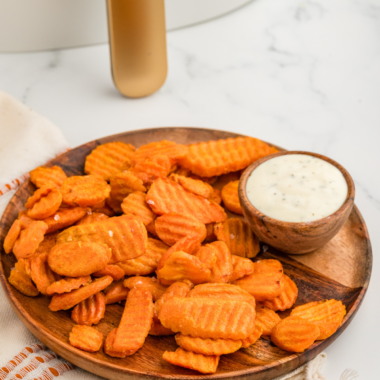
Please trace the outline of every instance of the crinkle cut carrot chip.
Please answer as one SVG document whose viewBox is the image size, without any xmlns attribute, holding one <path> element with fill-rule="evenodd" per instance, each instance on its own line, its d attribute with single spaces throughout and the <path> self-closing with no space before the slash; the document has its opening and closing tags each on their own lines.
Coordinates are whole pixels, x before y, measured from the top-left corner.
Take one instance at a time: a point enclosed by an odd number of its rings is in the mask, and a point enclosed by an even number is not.
<svg viewBox="0 0 380 380">
<path fill-rule="evenodd" d="M 184 145 L 178 144 L 171 141 L 164 140 L 157 142 L 152 142 L 148 144 L 144 145 L 137 149 L 133 156 L 132 161 L 134 165 L 140 162 L 145 160 L 146 158 L 151 157 L 158 155 L 164 155 L 168 157 L 173 164 L 184 157 L 188 151 L 188 147 Z"/>
<path fill-rule="evenodd" d="M 214 231 L 216 236 L 218 240 L 225 242 L 230 250 L 231 254 L 243 257 L 254 258 L 260 251 L 259 239 L 255 236 L 247 223 L 238 218 L 229 218 L 223 222 L 215 224 Z"/>
<path fill-rule="evenodd" d="M 258 159 L 278 151 L 267 144 L 255 138 L 247 137 L 237 137 L 214 141 L 203 142 L 189 145 L 189 149 L 187 154 L 184 158 L 180 160 L 180 165 L 198 175 L 204 177 L 210 177 L 217 176 L 245 168 Z"/>
<path fill-rule="evenodd" d="M 151 223 L 155 220 L 156 216 L 152 211 L 146 202 L 145 197 L 146 199 L 146 194 L 140 191 L 135 192 L 131 193 L 125 198 L 121 204 L 121 208 L 124 214 L 128 215 L 132 215 L 138 217 L 143 223 L 146 226 Z"/>
<path fill-rule="evenodd" d="M 191 235 L 195 236 L 196 234 L 199 238 L 199 241 L 202 242 L 205 238 L 207 234 L 207 231 L 204 223 L 201 222 L 195 218 L 187 214 L 173 213 L 167 213 L 157 218 L 155 222 L 155 229 L 157 234 L 160 239 L 170 246 L 172 246 L 180 240 L 185 237 Z"/>
<path fill-rule="evenodd" d="M 79 207 L 73 208 L 61 208 L 56 212 L 52 215 L 43 221 L 49 226 L 46 232 L 48 234 L 70 226 L 82 218 L 88 213 L 88 209 Z"/>
<path fill-rule="evenodd" d="M 119 353 L 118 357 L 125 357 L 133 354 L 142 347 L 151 327 L 153 319 L 153 305 L 152 294 L 148 291 L 140 289 L 133 289 L 129 292 L 122 317 L 111 344 L 110 343 L 111 352 L 105 352 L 112 356 L 112 352 Z"/>
<path fill-rule="evenodd" d="M 86 174 L 96 175 L 104 180 L 109 181 L 113 175 L 119 172 L 129 164 L 131 163 L 131 158 L 136 150 L 134 146 L 130 144 L 126 144 L 122 142 L 112 142 L 110 143 L 102 144 L 95 148 L 86 158 L 84 170 Z"/>
<path fill-rule="evenodd" d="M 120 267 L 118 265 L 114 265 L 110 264 L 97 271 L 92 273 L 93 278 L 94 277 L 102 277 L 107 275 L 111 276 L 114 280 L 114 281 L 118 281 L 124 277 L 124 270 Z"/>
<path fill-rule="evenodd" d="M 130 172 L 143 181 L 144 185 L 149 187 L 155 179 L 167 177 L 169 175 L 172 166 L 170 158 L 167 156 L 159 155 L 154 156 L 146 158 L 138 163 L 129 169 Z"/>
<path fill-rule="evenodd" d="M 234 255 L 232 255 L 233 272 L 230 278 L 229 282 L 233 283 L 234 282 L 239 279 L 251 274 L 254 272 L 254 263 L 249 259 Z"/>
<path fill-rule="evenodd" d="M 7 254 L 11 252 L 16 241 L 21 231 L 21 227 L 22 225 L 20 221 L 16 219 L 9 230 L 4 240 L 3 246 L 4 250 Z"/>
<path fill-rule="evenodd" d="M 173 298 L 164 303 L 159 314 L 159 318 L 163 326 L 170 329 L 175 332 L 180 332 L 185 335 L 189 335 L 203 338 L 224 339 L 232 339 L 237 340 L 246 338 L 253 333 L 254 327 L 255 315 L 254 308 L 249 303 L 240 301 L 205 298 Z"/>
<path fill-rule="evenodd" d="M 88 242 L 73 242 L 55 245 L 51 250 L 48 256 L 48 262 L 51 269 L 62 276 L 75 277 L 87 276 L 105 267 L 111 258 L 111 251 L 107 245 Z"/>
<path fill-rule="evenodd" d="M 163 355 L 163 359 L 174 365 L 175 365 L 187 368 L 203 373 L 207 374 L 216 372 L 219 362 L 220 356 L 208 355 L 204 355 L 184 350 L 181 348 L 177 348 L 176 352 L 171 352 L 165 351 Z"/>
<path fill-rule="evenodd" d="M 237 214 L 243 215 L 243 212 L 240 203 L 238 192 L 239 181 L 231 181 L 222 188 L 221 195 L 222 200 L 224 205 L 228 210 Z"/>
<path fill-rule="evenodd" d="M 103 291 L 106 293 L 106 304 L 111 304 L 119 302 L 126 299 L 129 292 L 129 289 L 123 285 L 123 280 L 121 280 L 117 282 L 114 282 L 108 287 Z"/>
<path fill-rule="evenodd" d="M 242 347 L 242 340 L 222 339 L 209 339 L 211 338 L 204 339 L 181 334 L 177 334 L 175 337 L 176 342 L 182 349 L 196 353 L 206 355 L 216 355 L 218 356 L 235 352 Z"/>
<path fill-rule="evenodd" d="M 56 277 L 59 277 L 53 273 L 48 264 L 47 259 L 47 253 L 40 253 L 42 254 L 35 255 L 31 257 L 30 262 L 31 278 L 35 284 L 37 288 L 42 294 L 47 295 L 47 288 L 56 281 Z"/>
<path fill-rule="evenodd" d="M 49 187 L 54 186 L 60 187 L 63 183 L 67 177 L 63 170 L 58 166 L 53 166 L 48 168 L 44 167 L 38 167 L 30 172 L 30 180 L 38 189 L 45 186 Z"/>
<path fill-rule="evenodd" d="M 112 217 L 106 220 L 86 225 L 74 226 L 67 229 L 60 233 L 57 238 L 57 244 L 62 244 L 76 241 L 89 242 L 101 244 L 105 244 L 112 249 L 112 257 L 108 264 L 111 264 L 126 260 L 132 259 L 140 256 L 146 253 L 147 241 L 147 232 L 142 222 L 128 216 Z"/>
<path fill-rule="evenodd" d="M 60 280 L 54 282 L 46 288 L 46 294 L 50 296 L 50 295 L 57 294 L 68 293 L 81 287 L 82 286 L 87 284 L 91 282 L 91 276 L 83 276 L 75 278 L 67 277 Z"/>
<path fill-rule="evenodd" d="M 178 213 L 191 215 L 200 221 L 205 224 L 215 222 L 223 222 L 227 217 L 223 209 L 218 205 L 204 198 L 189 192 L 184 189 L 181 185 L 166 178 L 158 178 L 152 185 L 147 194 L 146 200 L 153 212 L 159 215 L 170 213 Z"/>
<path fill-rule="evenodd" d="M 300 318 L 285 318 L 276 325 L 273 330 L 271 336 L 271 341 L 277 346 L 285 351 L 294 352 L 302 352 L 311 346 L 320 334 L 319 327 L 315 324 Z"/>
<path fill-rule="evenodd" d="M 166 244 L 156 239 L 148 238 L 147 248 L 146 253 L 142 255 L 135 259 L 127 260 L 117 263 L 118 266 L 123 270 L 125 275 L 131 276 L 136 275 L 147 275 L 155 272 L 157 268 L 158 263 L 162 256 L 166 253 L 169 248 Z"/>
<path fill-rule="evenodd" d="M 47 224 L 41 221 L 36 221 L 31 223 L 30 223 L 28 227 L 22 230 L 19 235 L 13 246 L 13 252 L 18 260 L 24 258 L 31 256 L 35 253 L 39 245 L 43 240 L 46 232 L 48 228 Z"/>
<path fill-rule="evenodd" d="M 41 220 L 47 218 L 55 213 L 59 208 L 62 202 L 62 197 L 61 193 L 59 189 L 55 187 L 51 188 L 42 187 L 36 191 L 32 197 L 30 197 L 25 205 L 28 209 L 27 215 L 32 218 Z"/>
<path fill-rule="evenodd" d="M 53 296 L 49 306 L 50 311 L 66 310 L 70 309 L 84 300 L 101 291 L 111 284 L 113 280 L 111 276 L 106 276 L 101 278 L 96 279 L 91 283 L 80 288 L 72 291 L 69 293 L 57 294 Z"/>
<path fill-rule="evenodd" d="M 171 174 L 169 178 L 173 181 L 178 183 L 186 190 L 197 195 L 201 196 L 205 198 L 210 198 L 215 194 L 214 191 L 213 187 L 209 184 L 200 180 L 195 179 L 183 176 L 174 173 L 172 174 Z"/>
<path fill-rule="evenodd" d="M 75 347 L 84 351 L 91 352 L 97 352 L 101 347 L 104 339 L 103 334 L 98 331 L 94 328 L 89 326 L 81 325 L 75 325 L 71 331 L 69 337 L 69 341 L 71 345 Z"/>
<path fill-rule="evenodd" d="M 15 268 L 11 269 L 10 276 L 8 279 L 9 283 L 15 287 L 19 292 L 27 296 L 33 297 L 38 295 L 39 293 L 38 289 L 35 287 L 27 273 L 25 267 L 25 259 L 21 259 L 15 264 Z"/>
<path fill-rule="evenodd" d="M 255 327 L 254 331 L 248 338 L 241 340 L 242 346 L 243 348 L 247 348 L 253 344 L 261 337 L 262 333 L 262 328 L 259 326 L 255 325 Z"/>
<path fill-rule="evenodd" d="M 159 283 L 157 279 L 153 277 L 149 277 L 135 276 L 136 277 L 131 277 L 125 280 L 124 281 L 124 286 L 130 289 L 130 290 L 135 289 L 145 290 L 150 292 L 153 297 L 154 302 L 163 295 L 167 288 Z"/>
<path fill-rule="evenodd" d="M 74 307 L 71 314 L 71 318 L 79 325 L 85 325 L 90 326 L 94 324 L 98 324 L 100 320 L 104 317 L 106 306 L 106 298 L 102 291 L 91 296 Z"/>
<path fill-rule="evenodd" d="M 270 301 L 264 301 L 263 305 L 275 311 L 283 311 L 291 308 L 294 304 L 297 298 L 298 294 L 298 289 L 296 284 L 286 275 L 284 275 L 282 280 L 284 284 L 283 285 L 283 289 L 279 296 Z"/>
<path fill-rule="evenodd" d="M 199 284 L 210 281 L 211 277 L 211 271 L 195 256 L 190 255 L 184 252 L 178 251 L 180 252 L 174 252 L 166 261 L 162 269 L 157 270 L 157 276 L 161 284 L 166 285 L 170 285 L 175 282 L 186 279 L 190 280 L 193 284 Z"/>
<path fill-rule="evenodd" d="M 188 235 L 180 240 L 166 251 L 162 256 L 159 261 L 157 265 L 157 270 L 158 270 L 162 269 L 165 263 L 172 253 L 180 251 L 193 255 L 200 249 L 201 245 L 199 238 L 197 235 Z"/>
<path fill-rule="evenodd" d="M 86 207 L 95 205 L 105 200 L 110 195 L 111 187 L 107 183 L 107 182 L 96 176 L 92 175 L 86 176 L 73 176 L 66 179 L 61 187 L 61 191 L 63 199 L 63 202 L 71 206 L 75 206 Z"/>
<path fill-rule="evenodd" d="M 254 273 L 244 277 L 234 282 L 234 284 L 239 286 L 249 293 L 259 302 L 263 302 L 267 300 L 272 300 L 276 297 L 279 296 L 282 290 L 281 282 L 283 275 L 283 269 L 281 263 L 277 260 L 261 260 L 254 263 Z"/>
<path fill-rule="evenodd" d="M 209 283 L 195 286 L 193 290 L 192 289 L 186 297 L 195 298 L 207 298 L 238 301 L 250 303 L 255 310 L 256 305 L 255 300 L 250 294 L 239 287 L 234 285 L 229 284 L 217 283 Z"/>
<path fill-rule="evenodd" d="M 277 314 L 272 310 L 263 306 L 257 306 L 256 309 L 256 326 L 261 328 L 262 330 L 262 335 L 271 335 L 273 329 L 281 320 L 281 319 L 278 314 Z"/>
<path fill-rule="evenodd" d="M 292 318 L 300 318 L 317 325 L 320 330 L 317 340 L 323 340 L 334 334 L 341 324 L 346 313 L 346 308 L 341 301 L 331 299 L 322 301 L 308 303 L 297 307 L 292 310 L 290 316 Z"/>
<path fill-rule="evenodd" d="M 104 220 L 109 219 L 109 216 L 103 213 L 93 212 L 89 212 L 82 218 L 77 222 L 76 221 L 75 225 L 80 225 L 91 224 L 95 222 Z"/>
</svg>

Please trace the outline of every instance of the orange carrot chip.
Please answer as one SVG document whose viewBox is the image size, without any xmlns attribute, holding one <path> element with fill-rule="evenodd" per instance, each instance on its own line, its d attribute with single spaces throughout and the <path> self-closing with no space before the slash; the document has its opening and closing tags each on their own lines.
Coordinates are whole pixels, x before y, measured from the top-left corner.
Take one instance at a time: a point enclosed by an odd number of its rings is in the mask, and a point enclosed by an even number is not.
<svg viewBox="0 0 380 380">
<path fill-rule="evenodd" d="M 157 265 L 157 270 L 158 270 L 162 269 L 165 263 L 172 253 L 180 251 L 187 253 L 191 255 L 195 254 L 200 248 L 201 246 L 198 235 L 190 235 L 185 237 L 180 240 L 166 251 L 162 256 Z"/>
<path fill-rule="evenodd" d="M 255 310 L 256 305 L 255 300 L 250 294 L 239 287 L 234 285 L 218 283 L 209 283 L 195 286 L 193 290 L 188 293 L 187 297 L 194 298 L 207 298 L 227 300 L 232 300 L 250 303 Z"/>
<path fill-rule="evenodd" d="M 182 298 L 186 297 L 190 291 L 193 287 L 194 286 L 192 282 L 186 279 L 186 280 L 176 282 L 169 286 L 161 297 L 155 302 L 154 309 L 154 313 L 155 319 L 158 319 L 158 316 L 160 311 L 163 304 L 170 299 L 177 297 Z"/>
<path fill-rule="evenodd" d="M 132 167 L 128 170 L 132 173 L 137 177 L 142 180 L 145 186 L 150 186 L 155 179 L 167 177 L 170 172 L 171 168 L 171 162 L 168 156 L 158 155 L 157 156 L 149 157 L 141 161 L 137 162 L 135 166 Z"/>
<path fill-rule="evenodd" d="M 62 244 L 76 241 L 89 242 L 101 244 L 105 244 L 112 249 L 112 256 L 109 265 L 117 262 L 135 258 L 145 254 L 147 245 L 147 232 L 142 222 L 128 216 L 120 216 L 86 225 L 74 226 L 67 229 L 60 233 L 57 238 L 57 244 Z"/>
<path fill-rule="evenodd" d="M 135 276 L 136 277 L 131 277 L 125 280 L 124 281 L 123 285 L 131 290 L 136 289 L 145 290 L 151 293 L 154 301 L 155 301 L 163 295 L 167 288 L 159 283 L 157 279 L 153 277 L 149 277 Z"/>
<path fill-rule="evenodd" d="M 25 267 L 25 259 L 21 259 L 15 264 L 15 268 L 11 269 L 10 276 L 8 279 L 9 283 L 15 287 L 18 291 L 27 296 L 33 297 L 38 295 L 39 293 L 38 289 L 35 287 L 27 273 Z"/>
<path fill-rule="evenodd" d="M 229 282 L 231 276 L 233 272 L 232 258 L 229 250 L 226 244 L 220 241 L 217 241 L 209 244 L 207 244 L 215 250 L 216 261 L 214 265 L 212 266 L 211 271 L 211 277 L 210 281 L 216 283 L 224 283 Z"/>
<path fill-rule="evenodd" d="M 105 181 L 96 176 L 90 175 L 86 176 L 75 176 L 67 178 L 61 187 L 61 191 L 64 203 L 73 206 L 85 207 L 95 205 L 106 199 L 110 195 L 111 187 Z"/>
<path fill-rule="evenodd" d="M 48 262 L 51 269 L 55 272 L 63 276 L 75 277 L 86 276 L 91 274 L 105 267 L 111 258 L 111 251 L 108 245 L 82 241 L 55 245 L 51 250 L 48 256 Z"/>
<path fill-rule="evenodd" d="M 132 161 L 134 165 L 142 161 L 147 158 L 159 155 L 163 155 L 169 157 L 172 163 L 176 163 L 180 159 L 184 157 L 187 154 L 188 148 L 186 145 L 177 144 L 171 141 L 163 140 L 158 142 L 154 142 L 144 145 L 137 149 L 133 156 Z"/>
<path fill-rule="evenodd" d="M 212 195 L 210 196 L 209 200 L 215 202 L 215 203 L 220 205 L 222 201 L 221 192 L 220 190 L 214 188 L 213 191 Z"/>
<path fill-rule="evenodd" d="M 91 296 L 85 300 L 76 305 L 73 309 L 71 314 L 71 318 L 79 325 L 85 325 L 90 326 L 94 324 L 98 324 L 99 322 L 104 316 L 106 305 L 106 299 L 103 293 L 99 292 Z"/>
<path fill-rule="evenodd" d="M 122 268 L 117 265 L 113 265 L 111 264 L 112 265 L 107 265 L 103 268 L 93 273 L 92 274 L 93 277 L 102 277 L 107 275 L 111 276 L 114 280 L 114 281 L 118 281 L 124 277 L 124 271 Z"/>
<path fill-rule="evenodd" d="M 235 352 L 241 348 L 242 344 L 242 340 L 222 339 L 204 339 L 181 334 L 177 334 L 175 337 L 176 342 L 182 349 L 196 353 L 206 355 L 216 355 L 218 356 Z"/>
<path fill-rule="evenodd" d="M 71 345 L 75 347 L 84 351 L 91 352 L 97 352 L 101 347 L 104 339 L 103 334 L 98 331 L 94 328 L 89 326 L 79 325 L 75 325 L 71 331 L 69 337 L 69 341 Z"/>
<path fill-rule="evenodd" d="M 249 137 L 237 137 L 214 141 L 203 142 L 189 145 L 189 150 L 185 157 L 180 160 L 180 165 L 190 170 L 194 173 L 200 176 L 207 177 L 217 176 L 245 168 L 258 159 L 267 155 L 277 152 L 276 149 L 257 139 Z"/>
<path fill-rule="evenodd" d="M 291 308 L 294 304 L 297 298 L 298 293 L 298 289 L 296 285 L 285 273 L 281 281 L 283 282 L 283 289 L 279 296 L 270 301 L 264 301 L 263 305 L 275 311 L 283 311 Z"/>
<path fill-rule="evenodd" d="M 138 275 L 147 275 L 155 272 L 158 263 L 161 258 L 169 248 L 166 244 L 156 239 L 148 238 L 147 248 L 146 253 L 142 255 L 135 259 L 127 260 L 117 263 L 118 266 L 123 270 L 124 274 L 129 276 Z"/>
<path fill-rule="evenodd" d="M 149 332 L 153 319 L 153 307 L 152 294 L 148 291 L 140 289 L 132 289 L 128 295 L 127 300 L 121 320 L 114 337 L 112 344 L 112 351 L 122 353 L 123 357 L 128 356 L 133 354 L 142 347 Z"/>
<path fill-rule="evenodd" d="M 21 227 L 22 225 L 20 221 L 16 219 L 9 230 L 8 233 L 5 238 L 4 241 L 3 245 L 5 253 L 7 253 L 7 254 L 11 252 L 15 243 L 18 238 L 21 231 Z"/>
<path fill-rule="evenodd" d="M 170 329 L 175 332 L 180 332 L 185 335 L 189 335 L 204 338 L 217 338 L 238 340 L 246 338 L 253 333 L 254 327 L 255 315 L 254 308 L 249 303 L 235 300 L 226 300 L 206 298 L 173 298 L 164 303 L 159 314 L 159 318 L 163 326 Z"/>
<path fill-rule="evenodd" d="M 175 365 L 187 368 L 203 373 L 207 374 L 216 372 L 219 362 L 220 356 L 206 355 L 199 354 L 192 352 L 184 350 L 181 348 L 177 348 L 176 352 L 171 352 L 165 351 L 163 355 L 163 359 L 174 365 Z"/>
<path fill-rule="evenodd" d="M 129 289 L 123 285 L 123 280 L 117 282 L 113 282 L 110 286 L 105 289 L 104 291 L 106 294 L 106 304 L 111 304 L 119 302 L 126 299 L 129 292 Z"/>
<path fill-rule="evenodd" d="M 25 206 L 29 209 L 27 213 L 28 216 L 34 219 L 45 219 L 54 214 L 59 208 L 62 202 L 62 196 L 58 188 L 50 188 L 42 187 L 35 192 L 33 196 L 29 198 Z"/>
<path fill-rule="evenodd" d="M 132 215 L 138 217 L 143 223 L 146 226 L 151 223 L 155 220 L 156 216 L 145 201 L 146 195 L 144 192 L 137 191 L 128 195 L 123 201 L 121 205 L 124 214 L 128 215 Z"/>
<path fill-rule="evenodd" d="M 317 302 L 313 302 L 302 305 L 295 308 L 291 311 L 290 318 L 300 318 L 308 322 L 312 322 L 319 327 L 320 333 L 317 338 L 317 340 L 323 340 L 334 334 L 341 324 L 346 313 L 345 305 L 343 305 L 341 301 L 331 299 Z"/>
<path fill-rule="evenodd" d="M 241 340 L 242 346 L 243 348 L 247 348 L 253 344 L 259 339 L 262 334 L 262 328 L 259 326 L 255 325 L 255 327 L 254 331 L 248 338 Z"/>
<path fill-rule="evenodd" d="M 101 291 L 111 284 L 113 280 L 111 276 L 104 276 L 106 277 L 99 278 L 95 280 L 89 284 L 82 287 L 78 289 L 74 290 L 69 293 L 57 294 L 53 296 L 48 308 L 52 311 L 67 310 L 73 307 L 84 300 Z"/>
<path fill-rule="evenodd" d="M 181 185 L 166 178 L 158 178 L 152 185 L 147 194 L 146 200 L 149 205 L 155 214 L 161 215 L 169 213 L 178 213 L 191 215 L 204 224 L 215 222 L 223 222 L 227 217 L 224 211 L 219 205 L 204 198 L 189 192 L 184 189 Z"/>
<path fill-rule="evenodd" d="M 319 327 L 315 324 L 299 318 L 286 318 L 279 322 L 274 328 L 271 335 L 271 341 L 277 346 L 285 351 L 294 352 L 302 352 L 311 346 L 320 334 Z"/>
<path fill-rule="evenodd" d="M 207 232 L 205 225 L 201 222 L 195 218 L 187 214 L 173 213 L 167 213 L 157 218 L 155 222 L 155 228 L 156 232 L 160 239 L 170 246 L 172 246 L 180 240 L 186 236 L 192 235 L 193 236 L 198 235 L 200 243 L 205 239 Z"/>
<path fill-rule="evenodd" d="M 221 195 L 223 202 L 224 205 L 228 210 L 237 214 L 243 215 L 243 212 L 240 203 L 238 192 L 239 181 L 231 181 L 223 187 L 222 192 L 221 190 Z"/>
<path fill-rule="evenodd" d="M 231 276 L 230 277 L 229 282 L 235 282 L 235 281 L 251 274 L 254 272 L 254 263 L 249 259 L 234 255 L 232 255 L 233 272 Z"/>
<path fill-rule="evenodd" d="M 247 223 L 237 218 L 229 218 L 223 222 L 215 225 L 214 230 L 216 236 L 218 240 L 225 242 L 230 250 L 231 254 L 243 257 L 253 258 L 259 253 L 260 249 L 259 241 L 257 237 L 255 236 Z"/>
<path fill-rule="evenodd" d="M 178 183 L 186 190 L 197 195 L 201 196 L 205 198 L 211 198 L 214 193 L 214 190 L 211 185 L 200 180 L 198 180 L 173 173 L 174 174 L 171 174 L 169 178 L 173 181 Z"/>
<path fill-rule="evenodd" d="M 56 281 L 56 277 L 50 268 L 47 261 L 47 253 L 44 253 L 31 257 L 30 264 L 31 278 L 35 284 L 37 288 L 42 294 L 47 295 L 47 288 Z"/>
<path fill-rule="evenodd" d="M 281 320 L 278 314 L 277 314 L 272 310 L 263 306 L 257 306 L 256 309 L 256 326 L 261 328 L 262 330 L 262 335 L 271 335 L 273 329 Z"/>
<path fill-rule="evenodd" d="M 166 261 L 162 269 L 157 270 L 157 276 L 161 284 L 166 285 L 171 285 L 172 283 L 186 279 L 190 280 L 193 284 L 199 284 L 210 281 L 211 277 L 211 271 L 196 257 L 180 251 L 172 253 Z"/>
<path fill-rule="evenodd" d="M 84 208 L 78 207 L 73 208 L 61 208 L 56 212 L 52 215 L 43 221 L 48 225 L 47 233 L 54 232 L 72 225 L 87 214 L 88 210 Z"/>
<path fill-rule="evenodd" d="M 63 183 L 67 177 L 63 170 L 58 166 L 53 166 L 48 168 L 44 167 L 38 167 L 30 172 L 30 180 L 38 189 L 45 186 L 49 187 L 54 186 L 60 187 Z"/>
<path fill-rule="evenodd" d="M 262 260 L 254 263 L 254 273 L 244 277 L 234 282 L 234 284 L 239 286 L 252 295 L 253 295 L 256 301 L 262 302 L 268 300 L 272 300 L 276 297 L 279 296 L 282 290 L 281 284 L 281 280 L 283 276 L 283 269 L 281 263 L 277 260 Z"/>
<path fill-rule="evenodd" d="M 118 173 L 111 178 L 110 182 L 111 190 L 110 197 L 107 201 L 108 205 L 117 213 L 121 213 L 122 211 L 121 205 L 124 199 L 130 194 L 134 192 L 146 192 L 146 189 L 144 185 L 142 180 L 137 177 L 132 173 L 128 171 Z"/>
<path fill-rule="evenodd" d="M 126 164 L 130 164 L 132 155 L 134 154 L 135 150 L 134 146 L 130 144 L 126 144 L 122 142 L 110 142 L 112 143 L 107 143 L 97 146 L 86 158 L 84 170 L 86 174 L 96 175 L 104 180 L 109 181 L 111 177 L 126 167 Z"/>
<path fill-rule="evenodd" d="M 33 255 L 36 251 L 39 245 L 44 239 L 44 235 L 48 228 L 47 224 L 41 221 L 36 221 L 31 223 L 28 227 L 20 232 L 19 236 L 15 242 L 13 248 L 13 252 L 18 260 Z"/>
<path fill-rule="evenodd" d="M 86 215 L 77 222 L 76 221 L 75 225 L 80 225 L 91 224 L 95 222 L 104 220 L 109 219 L 109 216 L 105 214 L 96 212 L 88 212 Z"/>
<path fill-rule="evenodd" d="M 91 276 L 85 276 L 81 277 L 73 278 L 67 277 L 62 279 L 54 282 L 46 288 L 46 294 L 49 295 L 67 293 L 72 292 L 70 291 L 78 289 L 82 286 L 87 284 L 91 282 Z"/>
</svg>

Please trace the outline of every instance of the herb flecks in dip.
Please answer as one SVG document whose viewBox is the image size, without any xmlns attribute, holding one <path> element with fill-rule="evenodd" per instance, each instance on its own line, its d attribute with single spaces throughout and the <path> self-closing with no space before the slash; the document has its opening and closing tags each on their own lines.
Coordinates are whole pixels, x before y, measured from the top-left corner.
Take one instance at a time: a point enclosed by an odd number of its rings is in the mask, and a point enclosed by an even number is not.
<svg viewBox="0 0 380 380">
<path fill-rule="evenodd" d="M 345 201 L 348 189 L 346 181 L 340 170 L 333 165 L 321 159 L 312 156 L 300 154 L 290 154 L 269 159 L 257 167 L 251 174 L 247 182 L 247 196 L 252 205 L 265 215 L 278 220 L 290 222 L 309 222 L 327 217 L 339 209 Z"/>
</svg>

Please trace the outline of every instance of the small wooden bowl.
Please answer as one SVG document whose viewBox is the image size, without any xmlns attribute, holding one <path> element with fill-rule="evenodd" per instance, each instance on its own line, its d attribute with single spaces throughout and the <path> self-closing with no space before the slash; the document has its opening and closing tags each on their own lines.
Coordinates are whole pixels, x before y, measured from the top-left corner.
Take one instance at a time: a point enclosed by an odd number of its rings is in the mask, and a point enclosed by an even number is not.
<svg viewBox="0 0 380 380">
<path fill-rule="evenodd" d="M 297 151 L 281 151 L 281 152 L 259 159 L 249 166 L 244 172 L 241 177 L 239 185 L 239 194 L 240 202 L 244 215 L 252 230 L 260 240 L 288 254 L 302 254 L 314 251 L 325 244 L 334 237 L 345 223 L 351 212 L 354 203 L 355 191 L 354 183 L 349 173 L 341 165 L 329 158 L 319 154 L 309 152 Z M 313 156 L 323 160 L 333 165 L 341 171 L 347 183 L 348 189 L 346 198 L 342 206 L 332 214 L 324 218 L 309 222 L 302 222 L 298 223 L 281 221 L 270 217 L 264 214 L 252 205 L 248 199 L 246 192 L 247 181 L 253 171 L 260 165 L 270 159 L 277 157 L 292 154 L 301 154 Z"/>
</svg>

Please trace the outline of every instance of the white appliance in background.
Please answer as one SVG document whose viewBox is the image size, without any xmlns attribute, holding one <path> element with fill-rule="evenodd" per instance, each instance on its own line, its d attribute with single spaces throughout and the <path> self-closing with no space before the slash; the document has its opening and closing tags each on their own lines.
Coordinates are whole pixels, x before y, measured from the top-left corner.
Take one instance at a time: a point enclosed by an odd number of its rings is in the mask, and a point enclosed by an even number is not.
<svg viewBox="0 0 380 380">
<path fill-rule="evenodd" d="M 0 0 L 0 52 L 22 52 L 75 47 L 93 44 L 104 43 L 108 41 L 106 6 L 105 0 Z M 219 17 L 243 6 L 253 0 L 165 0 L 166 24 L 167 30 L 172 30 L 192 25 Z"/>
</svg>

